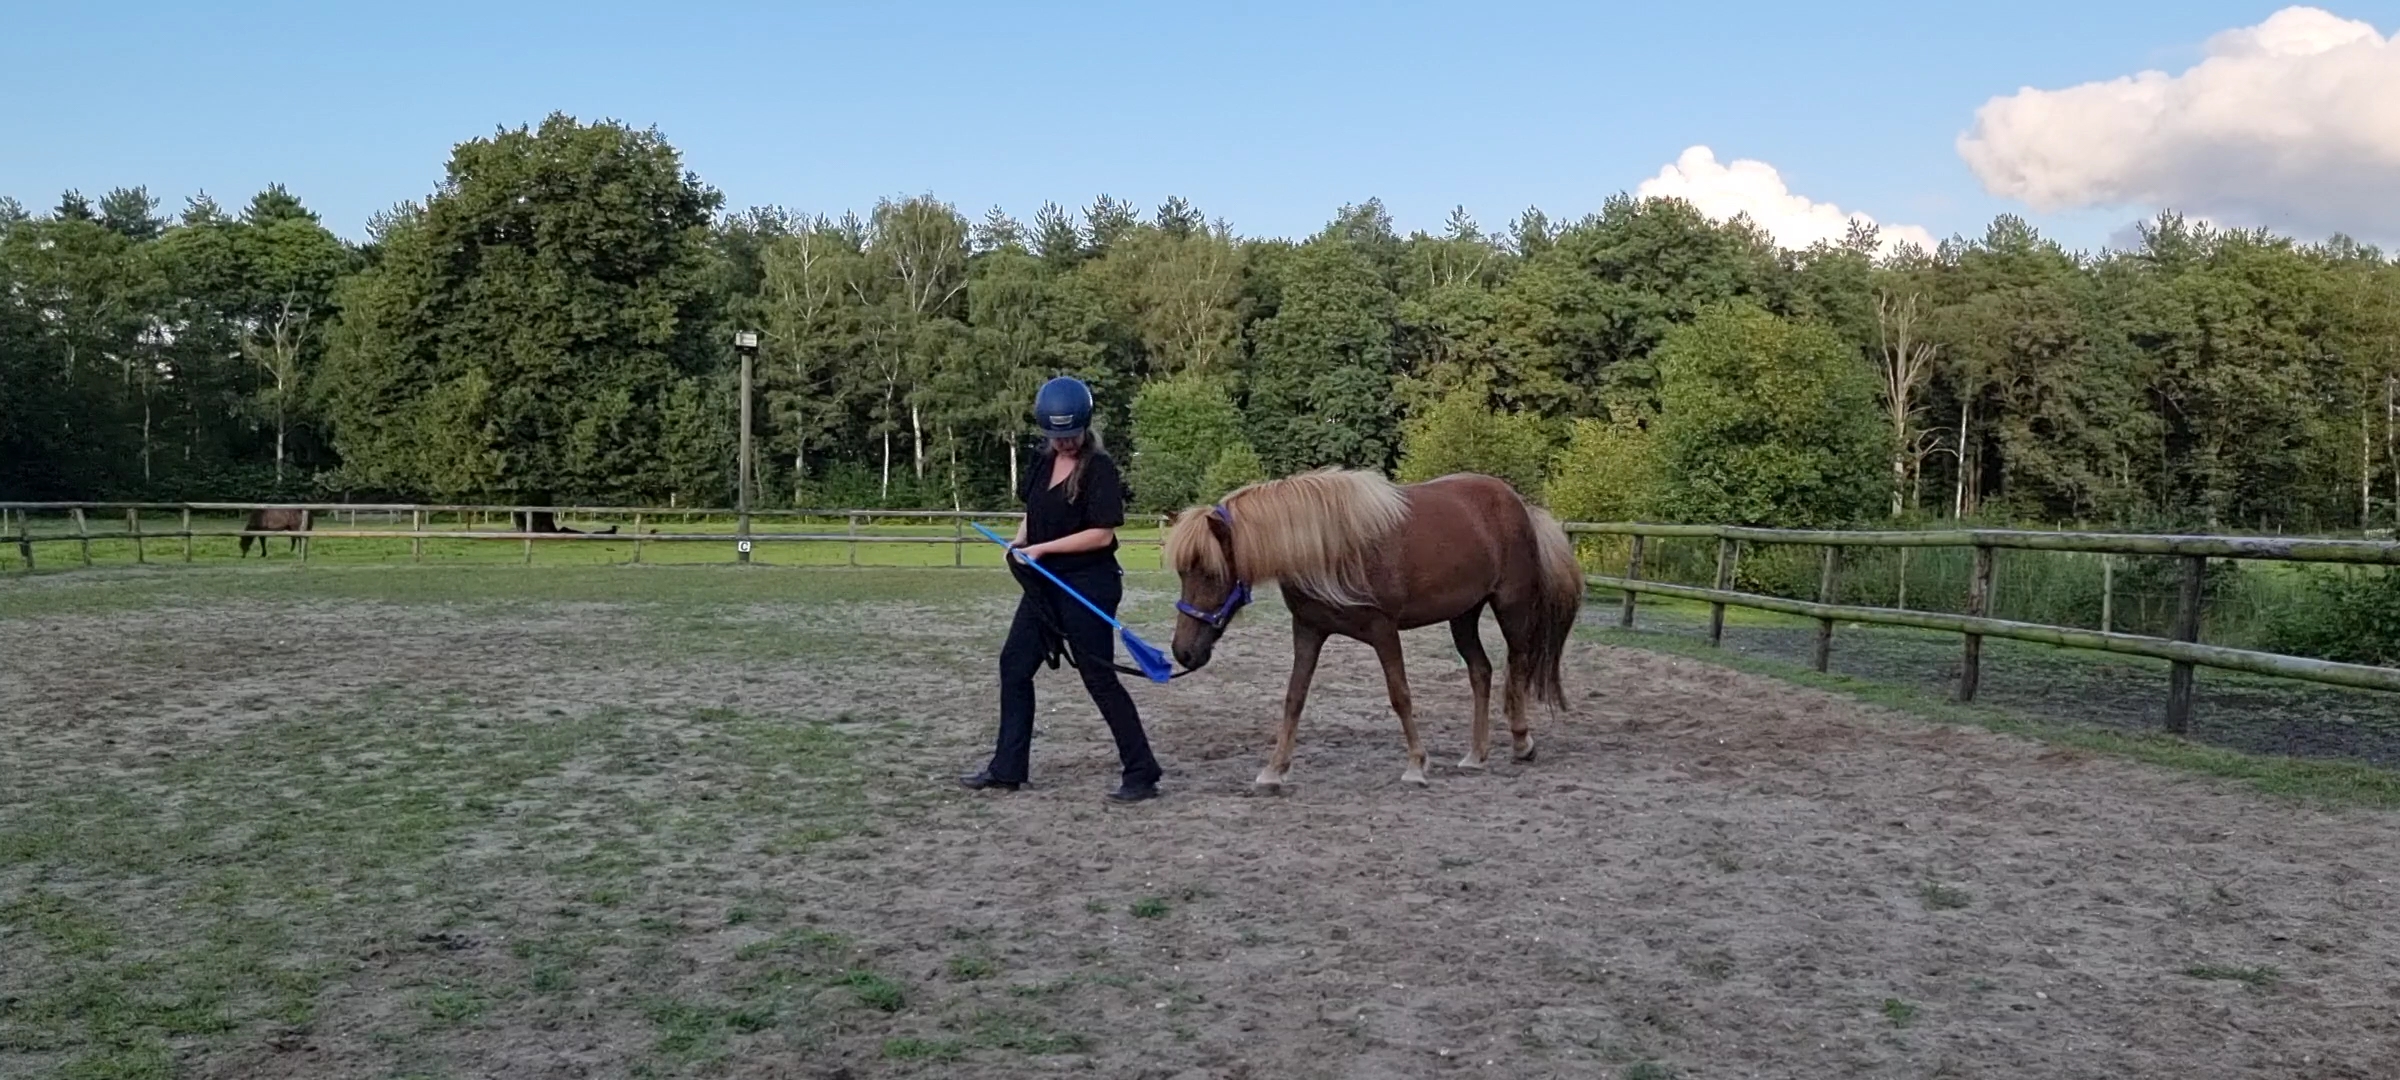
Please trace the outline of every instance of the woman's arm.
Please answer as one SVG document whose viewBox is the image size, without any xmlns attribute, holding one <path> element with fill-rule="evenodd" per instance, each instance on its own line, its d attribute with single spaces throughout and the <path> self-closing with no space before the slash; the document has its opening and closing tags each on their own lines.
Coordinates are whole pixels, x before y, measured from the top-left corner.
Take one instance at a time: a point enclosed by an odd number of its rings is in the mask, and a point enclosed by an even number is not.
<svg viewBox="0 0 2400 1080">
<path fill-rule="evenodd" d="M 1020 549 L 1027 557 L 1038 559 L 1052 554 L 1064 554 L 1101 549 L 1107 546 L 1116 536 L 1113 528 L 1100 527 L 1086 529 L 1049 542 L 1024 547 Z"/>
</svg>

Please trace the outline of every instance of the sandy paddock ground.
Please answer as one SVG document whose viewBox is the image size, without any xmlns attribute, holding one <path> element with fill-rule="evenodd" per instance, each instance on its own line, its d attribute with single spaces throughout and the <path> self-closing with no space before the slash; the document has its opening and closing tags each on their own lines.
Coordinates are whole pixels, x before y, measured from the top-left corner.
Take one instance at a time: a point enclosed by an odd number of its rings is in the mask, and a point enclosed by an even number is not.
<svg viewBox="0 0 2400 1080">
<path fill-rule="evenodd" d="M 989 589 L 937 602 L 760 602 L 729 611 L 587 602 L 494 606 L 281 597 L 11 620 L 0 660 L 0 839 L 0 1009 L 0 1074 L 43 1075 L 124 1039 L 74 1012 L 68 978 L 125 979 L 129 964 L 235 964 L 217 1030 L 156 1035 L 166 1076 L 1010 1076 L 1053 1071 L 1112 1077 L 2388 1077 L 2400 1074 L 2400 831 L 2389 813 L 2279 803 L 2216 781 L 1864 708 L 1850 700 L 1689 660 L 1578 642 L 1568 658 L 1572 716 L 1536 718 L 1537 763 L 1509 762 L 1502 719 L 1489 773 L 1460 772 L 1469 697 L 1443 628 L 1410 635 L 1412 685 L 1435 764 L 1428 788 L 1403 786 L 1401 744 L 1368 649 L 1336 641 L 1321 665 L 1287 794 L 1252 795 L 1288 665 L 1289 633 L 1272 601 L 1247 612 L 1206 673 L 1135 690 L 1168 775 L 1160 802 L 1106 806 L 1115 754 L 1070 672 L 1044 672 L 1033 787 L 1005 796 L 950 786 L 988 747 L 994 696 L 988 671 L 1009 603 Z M 181 839 L 146 860 L 90 833 L 108 820 Z M 438 812 L 423 843 L 387 844 L 378 831 L 414 798 Z M 256 924 L 247 968 L 203 947 L 212 932 Z M 244 989 L 268 970 L 306 969 L 276 1006 Z M 209 900 L 218 865 L 247 869 L 238 904 Z M 315 828 L 344 830 L 345 844 L 309 847 Z M 1130 600 L 1157 608 L 1167 599 L 1146 581 Z"/>
</svg>

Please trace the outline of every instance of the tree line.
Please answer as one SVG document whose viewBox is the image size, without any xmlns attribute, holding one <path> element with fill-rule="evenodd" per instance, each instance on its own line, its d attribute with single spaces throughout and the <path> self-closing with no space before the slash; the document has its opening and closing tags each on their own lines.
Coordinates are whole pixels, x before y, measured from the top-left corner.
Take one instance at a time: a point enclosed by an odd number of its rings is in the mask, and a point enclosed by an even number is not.
<svg viewBox="0 0 2400 1080">
<path fill-rule="evenodd" d="M 753 417 L 761 504 L 833 507 L 1003 506 L 1032 445 L 1026 408 L 1043 378 L 1072 372 L 1095 386 L 1103 431 L 1145 510 L 1204 500 L 1247 480 L 1324 465 L 1373 466 L 1408 479 L 1467 467 L 1502 475 L 1571 516 L 1819 525 L 1940 517 L 2104 526 L 2324 530 L 2389 527 L 2400 514 L 2400 267 L 2367 245 L 2208 228 L 2163 213 L 2130 251 L 2073 252 L 2006 215 L 1977 237 L 1885 252 L 1871 227 L 1794 252 L 1745 220 L 1714 222 L 1680 200 L 1617 198 L 1571 222 L 1529 210 L 1495 231 L 1456 211 L 1440 231 L 1400 234 L 1376 200 L 1343 207 L 1305 239 L 1247 238 L 1179 198 L 1147 211 L 1115 198 L 971 218 L 932 196 L 886 199 L 862 213 L 732 212 L 656 131 L 554 117 L 458 144 L 436 189 L 374 218 L 362 243 L 339 239 L 294 194 L 273 186 L 233 213 L 202 194 L 170 219 L 142 187 L 64 196 L 44 214 L 0 199 L 0 498 L 322 498 L 729 505 L 736 472 L 733 330 L 761 330 Z"/>
</svg>

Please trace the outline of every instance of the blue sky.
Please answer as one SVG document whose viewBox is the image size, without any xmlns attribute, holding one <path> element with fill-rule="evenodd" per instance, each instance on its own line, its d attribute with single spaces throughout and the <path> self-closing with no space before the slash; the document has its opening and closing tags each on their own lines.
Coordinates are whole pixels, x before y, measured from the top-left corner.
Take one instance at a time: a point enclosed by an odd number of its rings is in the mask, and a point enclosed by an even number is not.
<svg viewBox="0 0 2400 1080">
<path fill-rule="evenodd" d="M 287 184 L 344 235 L 360 236 L 369 214 L 432 188 L 453 143 L 560 111 L 657 126 L 731 205 L 865 211 L 880 196 L 933 192 L 974 217 L 996 203 L 1025 218 L 1046 198 L 1074 207 L 1105 191 L 1147 207 L 1179 194 L 1248 235 L 1305 235 L 1345 203 L 1380 196 L 1403 228 L 1435 228 L 1455 203 L 1495 229 L 1529 204 L 1572 218 L 1641 183 L 1691 145 L 1771 164 L 1795 193 L 1943 235 L 1978 232 L 1995 212 L 2023 212 L 2072 246 L 2093 247 L 2146 208 L 2131 206 L 2038 213 L 1986 193 L 1953 144 L 1983 102 L 2028 87 L 2057 88 L 2194 63 L 2211 34 L 2261 22 L 2281 5 L 2200 0 L 2147 4 L 2037 0 L 1987 8 L 1922 3 L 1356 4 L 903 3 L 846 5 L 663 3 L 168 4 L 122 0 L 112 4 L 14 3 L 0 20 L 0 98 L 12 106 L 0 153 L 0 192 L 46 209 L 63 189 L 145 184 L 172 211 L 198 189 L 234 205 L 271 180 Z M 2400 2 L 2331 4 L 2333 14 L 2393 29 Z"/>
</svg>

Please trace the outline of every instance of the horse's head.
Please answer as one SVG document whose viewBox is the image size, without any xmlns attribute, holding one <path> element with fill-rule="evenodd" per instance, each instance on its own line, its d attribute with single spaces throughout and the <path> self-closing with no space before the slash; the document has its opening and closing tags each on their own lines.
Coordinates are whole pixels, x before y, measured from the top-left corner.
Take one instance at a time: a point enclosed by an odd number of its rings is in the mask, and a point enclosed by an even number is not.
<svg viewBox="0 0 2400 1080">
<path fill-rule="evenodd" d="M 1177 662 L 1190 671 L 1207 665 L 1216 642 L 1251 598 L 1249 587 L 1235 569 L 1232 528 L 1228 513 L 1222 505 L 1211 508 L 1194 508 L 1178 514 L 1170 523 L 1165 552 L 1168 564 L 1180 577 L 1179 615 L 1170 648 Z"/>
</svg>

